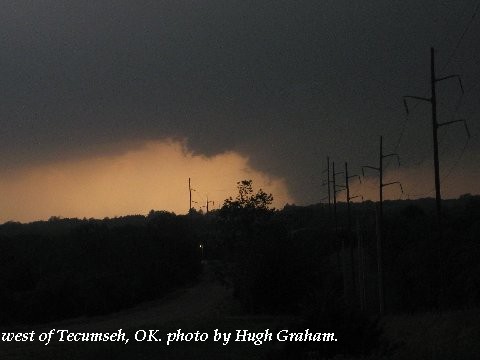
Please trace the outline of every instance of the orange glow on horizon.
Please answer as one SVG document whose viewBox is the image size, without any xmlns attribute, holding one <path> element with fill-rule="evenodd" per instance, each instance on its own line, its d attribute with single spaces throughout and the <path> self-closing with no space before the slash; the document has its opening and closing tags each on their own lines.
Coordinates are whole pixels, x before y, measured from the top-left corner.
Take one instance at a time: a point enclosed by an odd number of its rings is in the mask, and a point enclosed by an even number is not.
<svg viewBox="0 0 480 360">
<path fill-rule="evenodd" d="M 45 220 L 52 216 L 87 218 L 99 218 L 119 216 L 131 214 L 147 214 L 151 209 L 172 211 L 178 214 L 187 213 L 189 204 L 188 177 L 192 180 L 194 207 L 198 210 L 205 202 L 207 196 L 216 203 L 213 208 L 220 207 L 225 199 L 236 194 L 236 182 L 245 179 L 252 179 L 255 191 L 261 188 L 274 196 L 274 206 L 281 209 L 286 202 L 293 203 L 284 179 L 275 178 L 251 168 L 246 157 L 234 152 L 227 152 L 210 157 L 193 154 L 187 151 L 183 143 L 178 141 L 169 141 L 146 142 L 143 147 L 133 149 L 118 155 L 99 156 L 68 162 L 61 162 L 20 169 L 14 173 L 0 174 L 0 197 L 2 201 L 2 210 L 0 214 L 0 223 L 11 220 L 26 222 L 36 220 Z"/>
</svg>

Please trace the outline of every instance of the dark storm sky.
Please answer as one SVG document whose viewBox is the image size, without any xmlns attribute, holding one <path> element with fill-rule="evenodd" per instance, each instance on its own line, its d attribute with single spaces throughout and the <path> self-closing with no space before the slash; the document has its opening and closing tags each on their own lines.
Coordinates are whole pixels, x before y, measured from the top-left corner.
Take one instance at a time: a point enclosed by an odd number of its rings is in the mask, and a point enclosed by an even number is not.
<svg viewBox="0 0 480 360">
<path fill-rule="evenodd" d="M 431 168 L 431 125 L 429 104 L 418 104 L 407 121 L 401 95 L 429 96 L 429 46 L 436 47 L 438 77 L 456 72 L 462 75 L 465 93 L 461 99 L 457 82 L 449 81 L 439 84 L 439 121 L 468 118 L 472 138 L 463 152 L 466 136 L 462 125 L 455 125 L 440 132 L 442 176 L 447 176 L 449 171 L 464 176 L 479 176 L 480 151 L 479 122 L 480 104 L 480 15 L 474 15 L 478 1 L 318 1 L 249 1 L 245 0 L 159 1 L 39 1 L 1 1 L 0 24 L 0 130 L 1 169 L 7 169 L 106 152 L 122 152 L 128 144 L 140 141 L 172 138 L 187 138 L 190 150 L 210 156 L 230 149 L 248 155 L 254 167 L 286 179 L 292 194 L 299 203 L 317 202 L 323 195 L 322 178 L 326 154 L 341 163 L 348 160 L 354 173 L 363 164 L 377 165 L 378 135 L 383 134 L 386 152 L 393 151 L 403 129 L 403 135 L 398 149 L 404 169 Z M 458 188 L 459 193 L 475 192 L 479 189 Z M 406 189 L 414 193 L 415 182 L 409 182 Z M 419 177 L 418 182 L 431 181 Z"/>
</svg>

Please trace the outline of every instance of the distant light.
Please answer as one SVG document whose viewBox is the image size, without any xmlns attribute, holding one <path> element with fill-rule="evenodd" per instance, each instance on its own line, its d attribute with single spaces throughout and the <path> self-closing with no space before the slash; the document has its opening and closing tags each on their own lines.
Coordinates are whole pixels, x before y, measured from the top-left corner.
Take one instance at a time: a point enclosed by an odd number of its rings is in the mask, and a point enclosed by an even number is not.
<svg viewBox="0 0 480 360">
<path fill-rule="evenodd" d="M 201 248 L 204 246 L 202 245 L 198 246 Z"/>
</svg>

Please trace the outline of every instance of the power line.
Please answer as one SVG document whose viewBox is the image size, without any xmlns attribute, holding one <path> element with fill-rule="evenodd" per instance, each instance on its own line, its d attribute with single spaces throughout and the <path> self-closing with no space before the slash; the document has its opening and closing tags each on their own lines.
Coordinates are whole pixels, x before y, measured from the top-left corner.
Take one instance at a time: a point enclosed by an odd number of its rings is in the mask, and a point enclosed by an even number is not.
<svg viewBox="0 0 480 360">
<path fill-rule="evenodd" d="M 455 55 L 457 51 L 460 46 L 463 39 L 467 33 L 476 16 L 478 11 L 480 7 L 480 2 L 477 2 L 477 5 L 476 5 L 471 17 L 455 46 L 454 49 L 449 57 L 447 61 L 441 69 L 440 71 L 443 71 L 448 65 L 451 61 Z"/>
<path fill-rule="evenodd" d="M 461 151 L 459 156 L 451 166 L 446 173 L 442 179 L 442 181 L 446 180 L 453 172 L 460 162 L 465 153 L 468 146 L 470 142 L 469 143 L 470 138 L 467 138 L 467 139 Z"/>
<path fill-rule="evenodd" d="M 480 2 L 477 3 L 470 19 L 464 29 L 453 50 L 448 58 L 447 62 L 443 66 L 440 71 L 442 71 L 448 66 L 456 54 L 465 36 L 468 32 L 477 14 L 480 7 Z M 407 113 L 402 124 L 399 136 L 396 143 L 394 148 L 394 152 L 398 151 L 398 149 L 404 137 L 409 119 L 408 113 Z M 447 179 L 455 169 L 458 164 L 463 156 L 468 146 L 468 139 L 463 148 L 459 157 L 455 162 L 449 169 L 446 176 L 443 177 L 443 179 Z M 463 91 L 461 95 L 458 99 L 454 108 L 453 117 L 457 114 L 463 102 Z M 466 92 L 469 92 L 476 87 L 479 83 L 475 83 L 475 84 L 468 88 Z M 427 195 L 432 193 L 435 189 L 423 194 L 413 194 L 415 196 Z M 424 157 L 421 161 L 416 163 L 416 166 L 420 165 L 424 163 L 427 157 Z M 421 103 L 417 103 L 410 111 L 414 111 Z M 462 12 L 462 16 L 465 12 L 467 8 L 466 5 Z M 408 193 L 408 196 L 413 195 Z"/>
<path fill-rule="evenodd" d="M 467 2 L 460 13 L 460 14 L 456 20 L 457 24 L 462 19 L 466 12 L 469 4 L 468 1 Z M 448 32 L 444 37 L 443 35 L 443 40 L 439 42 L 435 42 L 437 43 L 437 47 L 441 48 L 448 39 Z M 451 23 L 452 19 L 447 17 L 445 17 L 445 22 L 443 26 L 442 27 L 446 29 L 448 28 Z M 446 8 L 450 14 L 453 10 L 445 4 L 444 3 L 440 3 L 440 5 Z"/>
<path fill-rule="evenodd" d="M 447 180 L 452 174 L 453 173 L 463 157 L 470 143 L 470 138 L 467 138 L 467 139 L 458 157 L 454 162 L 448 169 L 445 174 L 441 177 L 441 181 L 443 182 Z M 406 195 L 409 197 L 417 197 L 426 196 L 431 194 L 435 192 L 435 188 L 430 189 L 432 190 L 423 193 L 413 194 L 407 192 Z"/>
</svg>

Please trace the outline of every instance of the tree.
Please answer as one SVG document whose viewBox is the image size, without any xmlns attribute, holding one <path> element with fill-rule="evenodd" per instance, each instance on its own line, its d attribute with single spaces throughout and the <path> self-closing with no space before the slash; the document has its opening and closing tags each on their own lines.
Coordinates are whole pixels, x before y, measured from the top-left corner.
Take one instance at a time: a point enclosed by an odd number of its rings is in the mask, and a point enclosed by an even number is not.
<svg viewBox="0 0 480 360">
<path fill-rule="evenodd" d="M 261 188 L 255 194 L 253 190 L 252 180 L 244 180 L 237 182 L 238 194 L 234 201 L 232 197 L 225 200 L 222 209 L 250 209 L 273 210 L 270 207 L 273 201 L 273 197 L 272 194 L 267 194 Z"/>
</svg>

